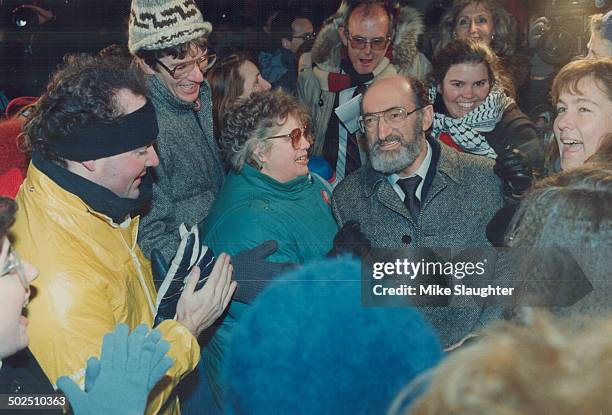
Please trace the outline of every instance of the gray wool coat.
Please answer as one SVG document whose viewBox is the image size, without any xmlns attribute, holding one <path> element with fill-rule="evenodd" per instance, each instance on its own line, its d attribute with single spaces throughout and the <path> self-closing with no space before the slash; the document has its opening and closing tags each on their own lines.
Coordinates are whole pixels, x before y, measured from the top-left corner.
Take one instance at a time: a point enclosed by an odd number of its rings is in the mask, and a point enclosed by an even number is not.
<svg viewBox="0 0 612 415">
<path fill-rule="evenodd" d="M 444 248 L 492 247 L 485 235 L 486 225 L 503 203 L 500 180 L 493 172 L 493 161 L 487 158 L 458 152 L 435 141 L 430 141 L 433 151 L 432 160 L 425 183 L 431 183 L 423 198 L 418 223 L 414 222 L 402 201 L 383 174 L 373 170 L 369 165 L 363 166 L 345 178 L 333 191 L 333 212 L 340 226 L 350 220 L 357 220 L 374 248 L 400 249 L 421 247 Z M 461 297 L 460 302 L 446 307 L 422 307 L 421 311 L 438 332 L 443 345 L 448 347 L 458 342 L 467 335 L 482 328 L 487 322 L 501 317 L 501 309 L 496 307 L 483 307 L 471 299 Z"/>
<path fill-rule="evenodd" d="M 200 93 L 201 107 L 199 111 L 194 111 L 194 104 L 179 100 L 154 76 L 148 76 L 150 97 L 155 107 L 159 128 L 157 147 L 160 163 L 155 169 L 155 179 L 153 187 L 153 197 L 150 211 L 141 217 L 139 229 L 138 242 L 144 254 L 149 257 L 153 248 L 159 249 L 168 264 L 174 256 L 180 242 L 179 227 L 183 222 L 190 226 L 198 223 L 205 219 L 223 183 L 224 172 L 216 142 L 213 133 L 211 94 L 210 87 L 206 82 L 202 83 Z"/>
</svg>

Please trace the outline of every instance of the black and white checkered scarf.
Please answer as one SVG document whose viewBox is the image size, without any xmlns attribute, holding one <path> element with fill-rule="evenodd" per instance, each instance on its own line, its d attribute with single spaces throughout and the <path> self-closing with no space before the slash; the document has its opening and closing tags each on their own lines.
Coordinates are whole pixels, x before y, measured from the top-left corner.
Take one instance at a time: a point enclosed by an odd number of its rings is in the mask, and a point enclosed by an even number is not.
<svg viewBox="0 0 612 415">
<path fill-rule="evenodd" d="M 461 118 L 453 118 L 452 116 L 437 112 L 435 114 L 433 124 L 433 131 L 434 137 L 438 137 L 441 132 L 447 132 L 451 137 L 453 141 L 467 152 L 473 154 L 486 156 L 494 159 L 498 156 L 481 133 L 492 131 L 503 116 L 504 112 L 510 105 L 514 104 L 514 100 L 506 95 L 501 89 L 494 86 L 483 102 L 477 107 Z M 436 88 L 433 84 L 428 90 L 430 101 L 433 104 L 436 98 Z"/>
</svg>

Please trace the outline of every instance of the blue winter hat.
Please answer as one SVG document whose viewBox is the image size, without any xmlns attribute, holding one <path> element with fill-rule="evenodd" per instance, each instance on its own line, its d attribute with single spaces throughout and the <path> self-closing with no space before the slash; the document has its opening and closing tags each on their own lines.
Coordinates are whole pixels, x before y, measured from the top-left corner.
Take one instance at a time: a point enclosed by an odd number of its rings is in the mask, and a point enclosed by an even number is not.
<svg viewBox="0 0 612 415">
<path fill-rule="evenodd" d="M 417 375 L 438 363 L 442 356 L 441 346 L 434 331 L 424 320 L 417 310 L 409 308 L 366 308 L 361 305 L 360 263 L 347 257 L 316 261 L 279 279 L 257 298 L 234 332 L 225 370 L 225 408 L 227 413 L 239 415 L 299 414 L 384 414 L 397 393 Z"/>
</svg>

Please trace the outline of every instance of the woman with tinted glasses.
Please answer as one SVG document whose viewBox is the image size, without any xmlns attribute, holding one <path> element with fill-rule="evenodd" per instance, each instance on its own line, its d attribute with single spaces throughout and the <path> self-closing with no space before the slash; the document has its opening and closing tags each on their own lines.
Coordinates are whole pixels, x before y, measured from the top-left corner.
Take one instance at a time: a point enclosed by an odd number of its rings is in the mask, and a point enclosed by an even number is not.
<svg viewBox="0 0 612 415">
<path fill-rule="evenodd" d="M 300 264 L 314 258 L 324 257 L 330 249 L 338 227 L 331 212 L 331 194 L 317 176 L 310 174 L 307 165 L 312 141 L 307 110 L 293 96 L 279 90 L 252 94 L 250 98 L 240 100 L 227 112 L 220 144 L 222 152 L 231 170 L 204 224 L 205 243 L 216 252 L 226 252 L 231 255 L 256 246 L 267 240 L 278 241 L 278 250 L 267 259 L 273 262 L 289 262 Z M 217 401 L 221 402 L 221 390 L 218 373 L 232 327 L 249 306 L 233 300 L 228 313 L 207 348 L 203 353 L 207 374 Z"/>
</svg>

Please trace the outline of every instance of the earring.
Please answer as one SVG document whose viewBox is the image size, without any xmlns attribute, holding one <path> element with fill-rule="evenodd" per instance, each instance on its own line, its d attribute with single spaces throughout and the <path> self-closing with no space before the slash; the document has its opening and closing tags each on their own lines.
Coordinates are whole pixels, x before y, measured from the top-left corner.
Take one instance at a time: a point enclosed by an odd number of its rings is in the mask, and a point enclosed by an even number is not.
<svg viewBox="0 0 612 415">
<path fill-rule="evenodd" d="M 256 169 L 261 171 L 263 167 L 263 163 L 254 153 L 251 157 L 251 163 Z"/>
<path fill-rule="evenodd" d="M 495 34 L 493 32 L 491 35 L 491 40 L 492 42 L 495 38 Z"/>
</svg>

